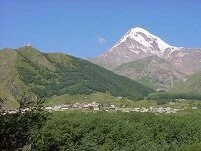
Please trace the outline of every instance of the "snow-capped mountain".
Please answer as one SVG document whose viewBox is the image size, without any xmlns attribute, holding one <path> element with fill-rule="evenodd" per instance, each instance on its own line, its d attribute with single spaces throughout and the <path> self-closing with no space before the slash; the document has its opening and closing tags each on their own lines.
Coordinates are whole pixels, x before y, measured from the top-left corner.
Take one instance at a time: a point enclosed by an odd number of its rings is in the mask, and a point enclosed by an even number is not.
<svg viewBox="0 0 201 151">
<path fill-rule="evenodd" d="M 159 56 L 157 57 L 168 58 L 171 54 L 173 52 L 182 49 L 181 47 L 177 47 L 169 45 L 160 38 L 152 34 L 146 30 L 142 28 L 138 27 L 130 29 L 123 37 L 120 38 L 120 39 L 112 48 L 97 58 L 92 60 L 91 61 L 105 67 L 109 69 L 113 68 L 123 63 L 125 63 L 143 58 L 154 55 Z"/>
<path fill-rule="evenodd" d="M 122 44 L 126 44 L 129 50 L 135 53 L 140 53 L 139 49 L 145 53 L 149 53 L 154 54 L 160 57 L 162 57 L 165 55 L 165 51 L 168 50 L 171 52 L 172 52 L 181 48 L 172 46 L 168 44 L 158 37 L 152 34 L 146 30 L 142 28 L 138 27 L 134 28 L 133 28 L 126 33 L 118 42 L 118 43 L 109 50 L 109 52 L 115 51 L 115 48 Z M 132 42 L 129 42 L 129 40 L 132 40 Z"/>
<path fill-rule="evenodd" d="M 126 34 L 122 36 L 118 42 L 110 49 L 103 54 L 98 57 L 94 59 L 90 59 L 90 61 L 104 67 L 108 69 L 113 69 L 118 66 L 124 63 L 126 63 L 144 58 L 151 56 L 156 56 L 165 59 L 173 64 L 177 69 L 185 74 L 189 75 L 197 71 L 201 71 L 201 49 L 188 48 L 180 47 L 176 47 L 168 44 L 160 38 L 152 34 L 148 31 L 142 28 L 138 27 L 129 30 Z"/>
</svg>

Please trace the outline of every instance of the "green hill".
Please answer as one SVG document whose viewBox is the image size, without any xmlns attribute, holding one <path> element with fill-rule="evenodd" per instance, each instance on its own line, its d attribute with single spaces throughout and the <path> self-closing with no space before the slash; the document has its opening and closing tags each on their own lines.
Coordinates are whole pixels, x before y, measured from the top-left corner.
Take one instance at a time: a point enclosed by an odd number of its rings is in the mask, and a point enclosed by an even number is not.
<svg viewBox="0 0 201 151">
<path fill-rule="evenodd" d="M 137 100 L 142 98 L 152 92 L 153 90 L 127 78 L 117 75 L 99 66 L 82 59 L 76 58 L 75 57 L 58 53 L 42 53 L 36 49 L 32 47 L 25 47 L 15 50 L 7 49 L 0 51 L 0 67 L 1 71 L 0 78 L 0 98 L 6 102 L 16 102 L 20 100 L 23 95 L 32 96 L 28 99 L 34 99 L 34 95 L 44 96 L 50 98 L 54 96 L 60 96 L 66 94 L 72 95 L 83 94 L 89 94 L 98 92 L 109 93 L 113 96 L 123 96 L 130 99 Z M 14 103 L 9 103 L 12 105 Z"/>
<path fill-rule="evenodd" d="M 169 90 L 169 92 L 174 93 L 187 93 L 200 94 L 201 92 L 201 72 L 199 72 L 189 77 L 189 79 L 177 86 Z"/>
<path fill-rule="evenodd" d="M 15 66 L 15 62 L 17 58 L 17 52 L 13 51 L 15 50 L 9 49 L 8 48 L 0 51 L 0 90 L 0 99 L 4 102 L 0 104 L 8 108 L 18 107 L 18 104 L 16 100 L 18 100 L 18 96 L 20 96 L 24 85 L 23 86 L 23 82 L 19 80 L 19 75 L 17 71 Z"/>
</svg>

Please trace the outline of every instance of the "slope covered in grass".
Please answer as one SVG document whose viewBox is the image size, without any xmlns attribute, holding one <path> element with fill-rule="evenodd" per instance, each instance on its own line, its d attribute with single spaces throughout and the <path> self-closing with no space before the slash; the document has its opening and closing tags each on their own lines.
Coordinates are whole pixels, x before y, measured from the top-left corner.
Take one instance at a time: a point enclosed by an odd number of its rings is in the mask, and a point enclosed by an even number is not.
<svg viewBox="0 0 201 151">
<path fill-rule="evenodd" d="M 187 93 L 200 94 L 201 92 L 201 72 L 199 72 L 189 77 L 189 79 L 177 86 L 169 90 L 169 92 L 174 93 Z"/>
<path fill-rule="evenodd" d="M 18 71 L 17 71 L 15 66 L 15 62 L 17 58 L 17 52 L 14 51 L 14 50 L 7 48 L 0 51 L 0 97 L 2 101 L 2 106 L 6 108 L 14 108 L 18 106 L 18 104 L 16 101 L 23 88 L 23 83 L 19 80 Z"/>
</svg>

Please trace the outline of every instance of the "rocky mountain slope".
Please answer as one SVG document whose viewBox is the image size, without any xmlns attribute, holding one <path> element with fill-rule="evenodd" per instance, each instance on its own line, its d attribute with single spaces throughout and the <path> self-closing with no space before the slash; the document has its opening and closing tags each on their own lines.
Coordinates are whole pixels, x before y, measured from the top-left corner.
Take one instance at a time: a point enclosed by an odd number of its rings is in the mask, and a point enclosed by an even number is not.
<svg viewBox="0 0 201 151">
<path fill-rule="evenodd" d="M 112 71 L 118 74 L 128 77 L 154 89 L 163 90 L 167 90 L 168 88 L 186 80 L 187 76 L 184 74 L 175 69 L 171 63 L 164 59 L 156 56 L 151 56 L 139 60 L 126 63 L 123 64 L 113 69 Z"/>
<path fill-rule="evenodd" d="M 176 51 L 172 52 L 170 56 L 166 59 L 169 60 L 176 69 L 188 75 L 191 75 L 197 72 L 201 71 L 201 49 L 197 48 L 183 48 L 178 51 Z"/>
<path fill-rule="evenodd" d="M 123 96 L 132 99 L 138 99 L 142 98 L 152 92 L 153 90 L 142 85 L 134 81 L 124 77 L 117 75 L 112 72 L 105 69 L 89 62 L 85 60 L 77 58 L 63 54 L 56 53 L 47 54 L 49 53 L 42 53 L 35 48 L 26 46 L 15 50 L 11 49 L 5 49 L 0 51 L 0 71 L 1 69 L 0 78 L 0 101 L 3 102 L 6 107 L 14 107 L 18 106 L 18 102 L 22 99 L 28 97 L 27 99 L 35 99 L 35 96 L 44 96 L 50 98 L 54 96 L 59 96 L 65 94 L 75 95 L 80 94 L 89 94 L 99 92 L 105 93 L 109 93 L 113 96 Z"/>
</svg>

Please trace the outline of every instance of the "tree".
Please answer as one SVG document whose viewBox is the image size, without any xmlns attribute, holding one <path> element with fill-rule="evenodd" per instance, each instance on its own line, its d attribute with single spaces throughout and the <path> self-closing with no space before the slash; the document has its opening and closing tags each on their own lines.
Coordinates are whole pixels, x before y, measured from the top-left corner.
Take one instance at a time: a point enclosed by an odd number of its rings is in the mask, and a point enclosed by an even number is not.
<svg viewBox="0 0 201 151">
<path fill-rule="evenodd" d="M 18 150 L 22 149 L 25 145 L 27 145 L 31 146 L 31 135 L 35 130 L 40 129 L 48 118 L 49 113 L 43 110 L 42 105 L 42 104 L 44 100 L 43 98 L 37 98 L 36 102 L 31 102 L 31 104 L 35 104 L 30 110 L 23 112 L 21 112 L 23 107 L 27 107 L 25 102 L 21 104 L 19 112 L 11 114 L 8 113 L 4 115 L 2 113 L 0 116 L 0 123 L 1 127 L 0 132 L 0 148 L 3 150 Z M 22 102 L 28 98 L 26 97 L 21 97 L 23 98 L 27 98 L 22 101 Z"/>
</svg>

